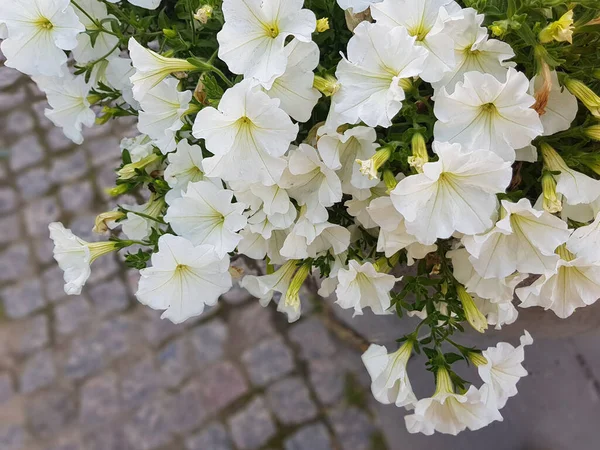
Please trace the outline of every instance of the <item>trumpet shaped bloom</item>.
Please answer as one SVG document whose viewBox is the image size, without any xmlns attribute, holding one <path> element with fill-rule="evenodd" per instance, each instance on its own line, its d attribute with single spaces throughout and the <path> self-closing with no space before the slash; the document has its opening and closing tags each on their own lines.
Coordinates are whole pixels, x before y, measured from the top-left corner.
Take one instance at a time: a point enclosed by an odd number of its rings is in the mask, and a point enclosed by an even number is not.
<svg viewBox="0 0 600 450">
<path fill-rule="evenodd" d="M 505 342 L 500 342 L 494 347 L 489 347 L 482 352 L 483 357 L 487 360 L 487 364 L 478 365 L 478 374 L 490 390 L 491 395 L 495 398 L 496 406 L 500 409 L 504 407 L 508 399 L 516 395 L 517 391 L 516 385 L 521 378 L 527 375 L 527 372 L 522 365 L 524 358 L 524 347 L 533 343 L 533 339 L 526 330 L 520 340 L 520 345 L 516 348 L 510 344 Z"/>
<path fill-rule="evenodd" d="M 422 243 L 428 245 L 433 244 L 437 238 L 448 238 L 456 231 L 470 235 L 483 232 L 492 227 L 496 214 L 498 203 L 495 194 L 505 191 L 512 177 L 512 171 L 510 165 L 492 152 L 484 150 L 472 151 L 463 151 L 460 145 L 434 142 L 434 150 L 439 157 L 438 161 L 424 164 L 423 173 L 409 176 L 400 181 L 390 195 L 395 208 L 404 216 L 407 232 L 413 235 Z"/>
<path fill-rule="evenodd" d="M 347 269 L 343 268 L 339 270 L 337 277 L 339 283 L 336 289 L 337 303 L 342 309 L 354 309 L 354 316 L 363 314 L 363 308 L 369 307 L 376 315 L 391 314 L 388 310 L 391 305 L 390 291 L 394 286 L 396 282 L 401 280 L 403 277 L 397 278 L 388 274 L 378 272 L 371 262 L 366 262 L 361 264 L 355 260 L 350 260 Z"/>
<path fill-rule="evenodd" d="M 443 88 L 436 93 L 434 112 L 438 120 L 433 127 L 436 140 L 459 143 L 469 150 L 489 150 L 499 155 L 503 159 L 512 163 L 515 159 L 515 150 L 529 145 L 534 138 L 542 134 L 543 128 L 537 112 L 530 108 L 536 100 L 528 93 L 529 82 L 524 74 L 509 67 L 504 83 L 490 74 L 477 72 L 464 73 L 464 81 L 457 83 L 451 95 Z"/>
<path fill-rule="evenodd" d="M 583 258 L 588 261 L 594 263 L 600 263 L 600 254 L 598 250 L 600 247 L 600 212 L 591 224 L 576 229 L 570 237 L 566 244 L 569 251 L 575 254 L 577 258 Z"/>
<path fill-rule="evenodd" d="M 462 81 L 465 73 L 473 71 L 477 71 L 490 74 L 500 80 L 505 79 L 508 67 L 514 66 L 514 64 L 506 61 L 514 56 L 514 52 L 508 43 L 493 39 L 488 39 L 487 28 L 481 26 L 485 15 L 479 14 L 472 8 L 466 8 L 461 11 L 461 18 L 452 22 L 449 26 L 452 30 L 452 36 L 454 43 L 454 64 L 450 70 L 444 73 L 440 80 L 432 84 L 437 91 L 444 86 L 449 94 L 453 94 L 456 83 Z"/>
<path fill-rule="evenodd" d="M 160 237 L 158 243 L 158 252 L 153 254 L 151 258 L 152 266 L 141 270 L 141 276 L 136 296 L 141 303 L 157 310 L 165 310 L 160 318 L 168 318 L 174 323 L 181 323 L 189 318 L 200 315 L 204 310 L 205 306 L 212 306 L 217 303 L 219 296 L 229 291 L 232 285 L 232 280 L 229 271 L 229 256 L 219 257 L 212 245 L 201 245 L 195 246 L 188 240 L 182 237 L 167 234 Z"/>
<path fill-rule="evenodd" d="M 285 239 L 279 251 L 280 255 L 289 259 L 296 259 L 315 258 L 318 254 L 331 249 L 334 256 L 347 250 L 350 243 L 350 232 L 345 228 L 339 225 L 326 222 L 316 224 L 309 220 L 302 211 L 296 223 Z"/>
<path fill-rule="evenodd" d="M 287 66 L 285 72 L 275 80 L 270 88 L 265 91 L 271 98 L 276 98 L 280 100 L 280 108 L 296 120 L 300 122 L 305 122 L 310 119 L 312 111 L 321 95 L 318 90 L 313 87 L 314 77 L 313 70 L 317 67 L 319 60 L 319 47 L 313 42 L 303 42 L 295 39 L 285 47 L 284 51 L 288 59 Z"/>
<path fill-rule="evenodd" d="M 216 254 L 222 257 L 235 249 L 241 238 L 236 232 L 243 228 L 247 224 L 247 219 L 242 213 L 246 206 L 241 203 L 232 203 L 233 191 L 219 188 L 209 181 L 199 181 L 188 184 L 186 192 L 182 193 L 181 198 L 173 199 L 164 218 L 177 234 L 188 239 L 195 245 L 208 244 L 214 246 Z"/>
<path fill-rule="evenodd" d="M 298 148 L 290 152 L 288 166 L 281 179 L 280 185 L 286 189 L 291 198 L 296 199 L 299 205 L 306 205 L 306 218 L 316 223 L 326 222 L 328 215 L 326 208 L 331 206 L 342 199 L 342 190 L 340 180 L 334 171 L 330 169 L 322 162 L 314 148 L 306 144 L 301 144 Z"/>
<path fill-rule="evenodd" d="M 55 222 L 48 225 L 50 236 L 54 244 L 53 255 L 60 268 L 64 271 L 65 291 L 68 295 L 79 295 L 84 285 L 91 274 L 90 266 L 98 257 L 116 250 L 117 248 L 117 242 L 112 241 L 91 243 L 85 241 L 73 234 L 71 230 L 65 228 L 62 223 Z"/>
<path fill-rule="evenodd" d="M 460 6 L 453 0 L 385 0 L 380 3 L 374 4 L 371 9 L 371 13 L 377 24 L 381 24 L 390 28 L 402 26 L 416 39 L 416 45 L 426 50 L 420 77 L 426 81 L 431 82 L 437 81 L 455 65 L 453 49 L 453 35 L 447 26 L 447 22 L 454 20 L 458 17 L 461 10 Z"/>
<path fill-rule="evenodd" d="M 559 318 L 566 318 L 573 314 L 575 309 L 593 304 L 600 298 L 600 266 L 596 263 L 591 263 L 583 258 L 577 258 L 562 245 L 557 251 L 560 257 L 553 272 L 544 274 L 531 285 L 516 290 L 516 294 L 522 302 L 519 306 L 524 307 L 540 306 L 547 310 L 551 309 Z"/>
<path fill-rule="evenodd" d="M 415 405 L 417 400 L 412 389 L 406 368 L 407 364 L 412 352 L 412 343 L 408 342 L 400 347 L 396 352 L 388 354 L 386 347 L 381 345 L 371 344 L 361 357 L 362 360 L 371 378 L 371 390 L 376 400 L 383 404 L 394 404 L 399 407 L 405 406 L 407 409 Z"/>
<path fill-rule="evenodd" d="M 52 77 L 63 77 L 63 67 L 67 61 L 65 50 L 72 50 L 78 45 L 77 36 L 85 30 L 69 0 L 11 0 L 0 2 L 0 24 L 5 24 L 7 31 L 7 36 L 0 46 L 2 52 L 6 58 L 5 65 L 16 69 L 28 75 L 40 75 Z"/>
<path fill-rule="evenodd" d="M 313 12 L 303 8 L 303 0 L 224 0 L 222 7 L 225 23 L 222 29 L 217 35 L 219 43 L 219 58 L 225 62 L 233 73 L 242 74 L 247 78 L 253 78 L 259 81 L 266 89 L 270 88 L 274 80 L 285 72 L 288 60 L 288 56 L 284 49 L 286 40 L 290 35 L 302 42 L 310 42 L 316 26 L 316 18 Z"/>
<path fill-rule="evenodd" d="M 362 121 L 371 127 L 380 126 L 389 127 L 394 116 L 400 111 L 405 95 L 403 87 L 410 77 L 419 76 L 428 52 L 415 44 L 415 37 L 410 36 L 405 28 L 401 27 L 390 28 L 383 25 L 365 22 L 359 24 L 354 31 L 354 35 L 348 43 L 347 56 L 338 64 L 336 75 L 342 87 L 337 95 L 335 109 L 345 122 L 353 124 Z"/>
<path fill-rule="evenodd" d="M 160 149 L 164 155 L 176 149 L 177 144 L 175 138 L 176 133 L 182 128 L 183 124 L 182 117 L 187 110 L 193 93 L 190 91 L 179 92 L 177 88 L 179 83 L 177 79 L 171 78 L 162 81 L 154 87 L 150 89 L 140 102 L 141 110 L 139 114 L 139 119 L 137 127 L 139 131 L 153 139 L 154 145 Z"/>
<path fill-rule="evenodd" d="M 82 33 L 77 36 L 78 45 L 73 50 L 73 56 L 76 61 L 81 64 L 85 64 L 105 57 L 113 50 L 119 52 L 116 47 L 119 42 L 119 38 L 111 34 L 103 32 L 98 28 L 96 24 L 107 19 L 116 19 L 113 15 L 108 14 L 106 5 L 97 0 L 79 0 L 78 3 L 85 11 L 85 15 L 78 7 L 74 9 L 81 22 L 89 32 L 97 33 L 93 44 L 89 33 Z"/>
<path fill-rule="evenodd" d="M 87 98 L 91 87 L 85 81 L 84 76 L 79 76 L 75 77 L 66 71 L 62 78 L 46 77 L 35 77 L 34 79 L 40 89 L 46 93 L 48 102 L 52 109 L 45 109 L 44 113 L 54 124 L 62 129 L 64 134 L 76 144 L 81 144 L 84 139 L 82 132 L 83 126 L 90 127 L 94 125 L 96 117 Z"/>
<path fill-rule="evenodd" d="M 570 233 L 565 222 L 547 212 L 534 209 L 528 199 L 522 199 L 515 203 L 503 200 L 501 213 L 502 219 L 498 221 L 493 229 L 481 235 L 463 237 L 463 243 L 470 255 L 469 259 L 480 276 L 484 278 L 504 278 L 516 271 L 523 273 L 541 274 L 555 271 L 558 257 L 555 253 L 556 248 L 566 242 L 569 237 Z"/>
<path fill-rule="evenodd" d="M 227 181 L 243 180 L 250 183 L 256 182 L 266 185 L 278 184 L 287 162 L 282 157 L 288 149 L 290 144 L 296 137 L 299 125 L 293 123 L 285 112 L 279 108 L 279 100 L 269 98 L 267 94 L 254 88 L 250 82 L 244 81 L 227 90 L 220 101 L 218 110 L 211 107 L 204 108 L 197 114 L 193 128 L 193 136 L 205 139 L 207 149 L 215 155 L 203 160 L 203 168 L 207 176 L 221 178 Z"/>
</svg>

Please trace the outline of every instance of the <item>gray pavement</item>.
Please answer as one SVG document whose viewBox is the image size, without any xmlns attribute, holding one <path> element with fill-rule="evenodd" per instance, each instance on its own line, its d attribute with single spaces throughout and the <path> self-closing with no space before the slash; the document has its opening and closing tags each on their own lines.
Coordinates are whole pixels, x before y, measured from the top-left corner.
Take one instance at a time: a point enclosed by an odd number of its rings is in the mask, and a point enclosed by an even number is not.
<svg viewBox="0 0 600 450">
<path fill-rule="evenodd" d="M 98 239 L 90 231 L 96 214 L 115 206 L 103 189 L 112 185 L 118 157 L 118 143 L 123 136 L 136 134 L 130 122 L 115 122 L 87 131 L 85 144 L 75 147 L 44 117 L 45 99 L 25 77 L 0 65 L 0 149 L 6 151 L 0 167 L 0 450 L 234 450 L 420 450 L 454 449 L 593 450 L 600 448 L 596 436 L 600 418 L 600 335 L 538 342 L 527 349 L 526 366 L 532 374 L 520 383 L 520 395 L 510 400 L 504 412 L 506 420 L 476 433 L 464 433 L 457 438 L 412 436 L 404 431 L 403 412 L 394 407 L 379 405 L 370 398 L 367 375 L 360 361 L 360 354 L 327 331 L 317 301 L 304 297 L 306 315 L 291 327 L 273 308 L 264 309 L 241 289 L 233 289 L 217 306 L 198 319 L 178 326 L 159 319 L 160 314 L 137 303 L 133 296 L 137 281 L 135 272 L 126 270 L 118 257 L 104 257 L 94 263 L 93 274 L 81 297 L 67 297 L 62 290 L 62 274 L 54 262 L 46 224 L 59 219 L 85 239 Z M 375 342 L 390 344 L 406 325 L 392 318 L 367 315 L 348 322 Z M 430 392 L 431 376 L 414 363 L 413 383 L 422 396 Z M 338 309 L 340 316 L 348 320 L 347 314 Z"/>
</svg>

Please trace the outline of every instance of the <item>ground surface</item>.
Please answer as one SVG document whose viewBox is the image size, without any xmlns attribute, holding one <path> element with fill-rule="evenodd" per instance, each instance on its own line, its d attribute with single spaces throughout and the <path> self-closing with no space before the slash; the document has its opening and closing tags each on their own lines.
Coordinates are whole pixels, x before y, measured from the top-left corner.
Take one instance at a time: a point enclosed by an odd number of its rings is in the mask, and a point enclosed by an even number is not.
<svg viewBox="0 0 600 450">
<path fill-rule="evenodd" d="M 508 402 L 504 421 L 477 433 L 465 433 L 457 438 L 412 436 L 405 433 L 401 411 L 394 407 L 377 405 L 370 398 L 359 353 L 336 339 L 326 328 L 319 308 L 306 303 L 303 319 L 290 327 L 274 310 L 263 308 L 239 288 L 227 295 L 219 306 L 195 321 L 178 326 L 159 319 L 159 314 L 136 303 L 132 294 L 137 286 L 135 273 L 126 271 L 116 257 L 106 257 L 94 263 L 93 274 L 81 297 L 67 297 L 62 290 L 62 274 L 54 263 L 46 224 L 59 219 L 85 239 L 97 239 L 90 231 L 96 214 L 113 207 L 103 190 L 113 183 L 120 136 L 135 134 L 129 125 L 110 124 L 90 130 L 82 147 L 73 146 L 44 116 L 45 100 L 19 73 L 0 66 L 0 149 L 5 152 L 0 160 L 0 296 L 2 311 L 0 322 L 0 450 L 34 449 L 53 450 L 234 450 L 364 450 L 475 449 L 522 450 L 597 450 L 597 428 L 600 423 L 600 336 L 539 342 L 527 350 L 527 366 L 531 373 L 519 386 L 521 394 Z M 351 322 L 374 341 L 388 343 L 401 333 L 395 320 L 368 315 Z M 431 389 L 431 375 L 417 372 L 412 378 L 418 392 L 425 396 Z"/>
</svg>

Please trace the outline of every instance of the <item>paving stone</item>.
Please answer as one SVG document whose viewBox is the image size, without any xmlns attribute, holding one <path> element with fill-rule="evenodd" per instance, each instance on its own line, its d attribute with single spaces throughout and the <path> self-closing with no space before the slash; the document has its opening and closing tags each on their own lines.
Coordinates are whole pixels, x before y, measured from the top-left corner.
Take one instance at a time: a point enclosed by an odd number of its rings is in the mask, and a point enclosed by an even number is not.
<svg viewBox="0 0 600 450">
<path fill-rule="evenodd" d="M 62 442 L 60 442 L 48 448 L 48 450 L 87 450 L 83 445 L 79 439 L 80 438 L 74 437 L 76 438 L 68 438 Z"/>
<path fill-rule="evenodd" d="M 89 140 L 85 142 L 84 146 L 88 153 L 94 166 L 106 166 L 117 167 L 120 159 L 119 151 L 120 145 L 120 140 L 115 137 L 109 137 L 105 136 L 101 139 Z"/>
<path fill-rule="evenodd" d="M 152 358 L 148 357 L 136 363 L 131 367 L 124 370 L 121 375 L 121 396 L 123 401 L 124 407 L 129 408 L 137 407 L 146 401 L 151 397 L 163 386 L 163 382 L 159 372 L 155 366 Z"/>
<path fill-rule="evenodd" d="M 96 339 L 95 335 L 85 335 L 76 337 L 72 340 L 69 349 L 67 358 L 64 367 L 65 376 L 72 379 L 80 379 L 99 371 L 105 365 L 104 350 L 104 344 Z"/>
<path fill-rule="evenodd" d="M 17 197 L 15 192 L 12 188 L 6 187 L 0 187 L 0 213 L 4 213 L 9 212 L 15 209 L 18 203 Z"/>
<path fill-rule="evenodd" d="M 159 311 L 155 311 L 149 308 L 145 308 L 144 311 L 148 319 L 144 326 L 144 333 L 147 339 L 153 346 L 157 346 L 169 338 L 183 331 L 185 326 L 181 324 L 176 325 L 169 320 L 164 320 L 160 318 L 161 312 Z"/>
<path fill-rule="evenodd" d="M 302 428 L 296 432 L 285 441 L 284 448 L 286 450 L 334 450 L 331 438 L 325 425 L 321 423 L 309 425 Z M 371 449 L 374 450 L 383 450 L 381 449 Z"/>
<path fill-rule="evenodd" d="M 13 105 L 19 105 L 26 101 L 27 97 L 27 91 L 22 87 L 15 89 L 11 92 L 0 92 L 0 112 L 7 111 L 15 107 Z"/>
<path fill-rule="evenodd" d="M 275 329 L 272 320 L 271 310 L 262 307 L 257 301 L 250 304 L 242 308 L 233 310 L 230 317 L 229 325 L 232 330 L 236 330 L 235 335 L 231 336 L 236 347 L 247 348 L 252 346 L 265 337 L 275 334 Z"/>
<path fill-rule="evenodd" d="M 157 396 L 145 403 L 135 411 L 131 419 L 125 427 L 125 433 L 127 440 L 131 446 L 138 450 L 151 450 L 168 444 L 172 440 L 170 414 L 173 407 L 172 398 L 164 396 Z"/>
<path fill-rule="evenodd" d="M 96 184 L 100 191 L 102 198 L 106 200 L 110 200 L 111 196 L 105 190 L 115 186 L 115 182 L 117 176 L 114 170 L 116 167 L 106 165 L 106 166 L 99 167 L 95 173 Z"/>
<path fill-rule="evenodd" d="M 72 391 L 58 388 L 41 393 L 32 399 L 27 410 L 29 420 L 32 432 L 37 436 L 41 438 L 46 438 L 56 433 L 73 422 L 76 416 L 76 410 L 75 397 Z"/>
<path fill-rule="evenodd" d="M 312 386 L 320 402 L 325 405 L 331 405 L 338 401 L 343 396 L 344 388 L 345 373 L 335 360 L 323 358 L 321 359 L 313 360 L 309 362 L 309 378 Z"/>
<path fill-rule="evenodd" d="M 220 410 L 248 392 L 248 387 L 246 382 L 239 370 L 231 362 L 222 362 L 209 368 L 202 373 L 203 385 L 202 383 L 203 395 L 206 401 L 206 405 L 215 412 Z"/>
<path fill-rule="evenodd" d="M 191 350 L 188 345 L 187 341 L 183 336 L 170 342 L 163 347 L 158 354 L 157 357 L 164 380 L 169 386 L 176 387 L 193 371 L 193 365 L 191 355 Z"/>
<path fill-rule="evenodd" d="M 129 306 L 130 302 L 129 295 L 123 282 L 116 277 L 95 286 L 89 290 L 89 294 L 92 300 L 94 306 L 95 312 L 102 316 L 118 311 L 123 311 Z"/>
<path fill-rule="evenodd" d="M 6 130 L 11 132 L 11 134 L 17 135 L 21 136 L 29 134 L 33 129 L 35 125 L 34 119 L 29 111 L 21 110 L 16 110 L 3 119 L 5 123 Z"/>
<path fill-rule="evenodd" d="M 48 269 L 43 272 L 42 278 L 46 296 L 51 302 L 57 302 L 64 299 L 67 295 L 64 289 L 64 273 L 56 263 L 53 263 Z"/>
<path fill-rule="evenodd" d="M 70 139 L 66 137 L 61 129 L 57 127 L 52 126 L 47 132 L 45 138 L 46 144 L 48 149 L 53 153 L 62 151 L 66 150 L 75 146 L 75 145 Z"/>
<path fill-rule="evenodd" d="M 62 183 L 75 180 L 83 176 L 88 170 L 87 158 L 82 148 L 72 153 L 63 157 L 53 159 L 50 177 L 54 183 Z"/>
<path fill-rule="evenodd" d="M 357 408 L 353 407 L 344 407 L 333 410 L 329 414 L 329 419 L 339 442 L 340 442 L 342 450 L 372 450 L 372 438 L 376 430 L 365 413 Z"/>
<path fill-rule="evenodd" d="M 85 427 L 95 427 L 99 425 L 104 424 L 116 418 L 120 410 L 118 387 L 117 386 L 117 376 L 113 373 L 108 373 L 88 380 L 81 388 L 80 423 Z"/>
<path fill-rule="evenodd" d="M 234 305 L 238 305 L 247 301 L 252 298 L 252 297 L 246 289 L 240 287 L 238 283 L 234 283 L 233 287 L 226 293 L 221 296 L 221 298 L 230 304 Z"/>
<path fill-rule="evenodd" d="M 15 85 L 18 81 L 25 76 L 16 70 L 3 66 L 0 69 L 0 89 L 4 90 L 5 89 Z"/>
<path fill-rule="evenodd" d="M 216 361 L 222 358 L 224 354 L 224 349 L 228 334 L 227 327 L 223 321 L 219 319 L 215 319 L 205 324 L 200 325 L 192 329 L 190 335 L 195 361 L 201 368 L 211 362 Z"/>
<path fill-rule="evenodd" d="M 50 181 L 47 172 L 45 168 L 33 168 L 19 175 L 16 181 L 20 194 L 23 199 L 30 199 L 38 197 L 47 193 L 50 187 Z"/>
<path fill-rule="evenodd" d="M 208 426 L 198 433 L 186 439 L 185 444 L 187 450 L 232 450 L 231 440 L 224 426 L 219 423 L 213 423 Z"/>
<path fill-rule="evenodd" d="M 206 401 L 204 397 L 203 384 L 203 379 L 195 379 L 186 384 L 174 397 L 174 409 L 171 415 L 172 424 L 171 429 L 178 433 L 186 433 L 197 428 L 207 419 L 209 412 Z"/>
<path fill-rule="evenodd" d="M 54 245 L 52 240 L 47 237 L 41 237 L 32 241 L 33 249 L 35 255 L 38 261 L 42 264 L 46 264 L 54 261 L 53 255 Z"/>
<path fill-rule="evenodd" d="M 289 333 L 290 338 L 300 349 L 302 357 L 307 360 L 319 358 L 326 358 L 332 356 L 336 351 L 336 347 L 323 323 L 314 317 L 302 321 L 292 327 Z"/>
<path fill-rule="evenodd" d="M 23 426 L 19 425 L 4 424 L 0 424 L 0 448 L 3 450 L 18 450 L 23 448 L 25 441 L 26 432 Z"/>
<path fill-rule="evenodd" d="M 44 100 L 37 102 L 32 105 L 36 118 L 38 122 L 39 126 L 47 130 L 58 128 L 45 116 L 45 110 L 49 107 L 48 103 L 45 98 Z"/>
<path fill-rule="evenodd" d="M 318 413 L 317 408 L 312 400 L 311 401 L 309 390 L 299 377 L 294 377 L 279 381 L 268 388 L 266 395 L 267 400 L 273 412 L 280 422 L 287 425 L 294 425 L 299 424 L 315 417 Z"/>
<path fill-rule="evenodd" d="M 242 450 L 254 450 L 259 448 L 266 444 L 276 433 L 276 428 L 264 401 L 261 397 L 255 397 L 249 404 L 230 418 L 228 422 L 233 440 L 238 448 Z"/>
<path fill-rule="evenodd" d="M 277 337 L 276 338 L 263 341 L 243 353 L 242 358 L 252 382 L 256 385 L 263 386 L 291 372 L 294 368 L 294 364 L 292 352 L 285 344 L 281 338 Z"/>
<path fill-rule="evenodd" d="M 91 430 L 84 434 L 84 441 L 86 445 L 86 450 L 137 450 L 137 448 L 130 445 L 126 439 L 123 425 L 117 423 Z"/>
<path fill-rule="evenodd" d="M 59 304 L 54 309 L 55 325 L 55 330 L 61 335 L 68 335 L 72 334 L 92 319 L 92 311 L 88 301 L 85 296 L 79 295 L 81 296 L 75 296 Z"/>
<path fill-rule="evenodd" d="M 6 372 L 4 373 L 0 373 L 0 404 L 8 402 L 14 395 L 14 390 L 13 383 L 10 374 Z"/>
<path fill-rule="evenodd" d="M 95 260 L 92 266 L 92 272 L 89 279 L 87 284 L 92 285 L 100 282 L 122 270 L 122 266 L 118 262 L 115 254 L 111 253 L 103 256 Z"/>
<path fill-rule="evenodd" d="M 92 230 L 96 216 L 93 212 L 88 214 L 81 214 L 74 217 L 65 225 L 67 228 L 71 229 L 73 233 L 82 239 L 88 242 L 95 242 L 103 240 L 106 240 L 106 237 L 95 233 Z M 100 261 L 107 259 L 107 257 L 103 256 L 94 262 L 94 267 Z"/>
<path fill-rule="evenodd" d="M 43 159 L 44 155 L 43 149 L 38 139 L 35 135 L 31 134 L 23 137 L 11 147 L 10 167 L 13 172 L 17 172 L 24 168 L 39 162 Z"/>
<path fill-rule="evenodd" d="M 61 187 L 59 194 L 63 209 L 67 211 L 77 212 L 81 210 L 87 210 L 92 207 L 95 194 L 92 184 L 88 181 L 77 183 Z"/>
<path fill-rule="evenodd" d="M 56 369 L 52 352 L 49 350 L 44 350 L 29 358 L 24 365 L 20 379 L 20 391 L 27 394 L 47 386 L 53 383 L 56 378 Z"/>
<path fill-rule="evenodd" d="M 44 307 L 46 303 L 42 291 L 41 282 L 37 279 L 25 281 L 20 284 L 6 288 L 1 293 L 3 300 L 4 311 L 9 318 L 16 319 L 23 318 Z"/>
<path fill-rule="evenodd" d="M 117 316 L 105 321 L 93 335 L 94 339 L 99 342 L 107 358 L 116 358 L 125 355 L 128 351 L 133 349 L 135 344 L 141 340 L 141 328 L 139 322 L 132 317 L 128 316 Z"/>
<path fill-rule="evenodd" d="M 29 203 L 25 208 L 25 218 L 27 231 L 32 236 L 49 236 L 48 225 L 50 223 L 58 220 L 60 216 L 60 209 L 58 203 L 54 197 L 46 197 Z"/>
<path fill-rule="evenodd" d="M 8 244 L 18 240 L 21 236 L 21 226 L 19 217 L 16 214 L 4 217 L 0 217 L 0 244 Z"/>
<path fill-rule="evenodd" d="M 19 278 L 24 276 L 28 271 L 30 267 L 30 253 L 26 244 L 15 244 L 0 253 L 0 282 L 19 279 Z"/>
<path fill-rule="evenodd" d="M 9 336 L 9 345 L 11 352 L 17 356 L 25 356 L 45 346 L 49 341 L 49 329 L 48 318 L 44 315 L 40 314 L 31 318 L 19 322 L 18 327 L 13 330 Z"/>
</svg>

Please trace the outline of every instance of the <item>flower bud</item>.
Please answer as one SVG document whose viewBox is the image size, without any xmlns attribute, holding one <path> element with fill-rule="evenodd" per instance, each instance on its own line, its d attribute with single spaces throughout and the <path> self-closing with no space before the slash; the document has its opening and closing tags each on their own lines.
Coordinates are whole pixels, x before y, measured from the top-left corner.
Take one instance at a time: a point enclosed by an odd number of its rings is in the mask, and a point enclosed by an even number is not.
<svg viewBox="0 0 600 450">
<path fill-rule="evenodd" d="M 124 194 L 128 192 L 130 187 L 126 184 L 120 184 L 116 186 L 115 187 L 106 189 L 105 192 L 112 197 L 116 197 Z"/>
<path fill-rule="evenodd" d="M 483 356 L 481 352 L 475 351 L 470 351 L 468 354 L 468 359 L 477 367 L 484 366 L 488 364 L 488 360 Z"/>
<path fill-rule="evenodd" d="M 95 224 L 92 230 L 94 233 L 101 234 L 109 231 L 108 222 L 113 222 L 125 217 L 126 215 L 120 211 L 116 210 L 114 211 L 110 211 L 102 213 L 97 216 L 95 220 Z"/>
<path fill-rule="evenodd" d="M 383 173 L 383 180 L 386 186 L 386 193 L 390 193 L 396 187 L 398 183 L 392 171 L 390 170 L 385 170 Z"/>
<path fill-rule="evenodd" d="M 100 102 L 103 98 L 101 95 L 97 94 L 91 94 L 87 96 L 87 101 L 91 104 L 89 105 L 94 105 Z"/>
<path fill-rule="evenodd" d="M 600 141 L 600 125 L 593 125 L 584 129 L 583 130 L 584 135 L 593 140 Z"/>
<path fill-rule="evenodd" d="M 541 30 L 538 37 L 541 43 L 548 43 L 553 41 L 562 42 L 567 42 L 572 43 L 572 38 L 574 26 L 573 25 L 573 10 L 569 10 L 558 20 L 551 23 Z"/>
<path fill-rule="evenodd" d="M 171 39 L 176 38 L 178 35 L 177 31 L 176 31 L 172 29 L 166 29 L 166 28 L 162 30 L 163 34 L 166 38 Z"/>
<path fill-rule="evenodd" d="M 211 17 L 212 17 L 213 11 L 213 7 L 207 4 L 206 4 L 199 8 L 194 15 L 194 19 L 201 23 L 202 24 L 206 24 Z"/>
<path fill-rule="evenodd" d="M 330 75 L 325 75 L 325 77 L 315 76 L 313 83 L 313 87 L 326 96 L 329 97 L 333 95 L 340 89 L 340 85 L 337 79 Z"/>
<path fill-rule="evenodd" d="M 136 162 L 127 164 L 122 167 L 117 173 L 119 175 L 119 179 L 123 180 L 130 179 L 136 176 L 136 170 L 141 170 L 158 160 L 161 156 L 154 153 Z"/>
<path fill-rule="evenodd" d="M 468 322 L 475 330 L 483 334 L 488 327 L 487 319 L 479 310 L 475 304 L 473 299 L 469 293 L 465 289 L 462 285 L 457 285 L 456 288 L 459 300 L 460 300 Z"/>
<path fill-rule="evenodd" d="M 205 85 L 203 81 L 204 75 L 203 73 L 200 77 L 196 87 L 193 94 L 195 99 L 201 104 L 203 105 L 207 105 L 208 104 L 207 99 L 207 95 L 205 91 Z"/>
<path fill-rule="evenodd" d="M 299 293 L 302 286 L 304 282 L 310 273 L 312 265 L 311 263 L 307 263 L 305 262 L 298 270 L 294 276 L 286 292 L 284 301 L 285 305 L 292 308 L 296 311 L 299 311 L 300 307 L 300 302 Z"/>
<path fill-rule="evenodd" d="M 600 97 L 582 82 L 579 80 L 567 77 L 564 82 L 565 86 L 571 93 L 577 97 L 596 118 L 600 118 Z"/>
<path fill-rule="evenodd" d="M 356 159 L 356 163 L 360 164 L 360 172 L 364 175 L 368 176 L 370 180 L 371 179 L 379 179 L 378 173 L 379 169 L 385 164 L 390 157 L 392 153 L 392 146 L 384 146 L 375 153 L 372 157 L 367 160 Z"/>
<path fill-rule="evenodd" d="M 321 18 L 317 20 L 316 29 L 317 33 L 321 33 L 326 31 L 330 29 L 329 23 L 329 19 L 325 17 L 326 18 Z"/>
<path fill-rule="evenodd" d="M 429 161 L 429 159 L 424 136 L 421 133 L 417 132 L 412 136 L 411 144 L 412 156 L 408 158 L 408 162 L 410 166 L 414 168 L 419 173 L 423 173 L 423 165 Z"/>
<path fill-rule="evenodd" d="M 492 23 L 492 24 L 489 28 L 493 35 L 493 36 L 498 37 L 503 37 L 507 32 L 508 31 L 510 22 L 507 20 L 499 20 L 501 21 L 496 21 Z"/>
<path fill-rule="evenodd" d="M 556 186 L 557 184 L 551 172 L 546 171 L 543 175 L 541 180 L 543 195 L 543 209 L 552 214 L 562 211 L 562 202 L 558 197 L 556 191 Z"/>
</svg>

